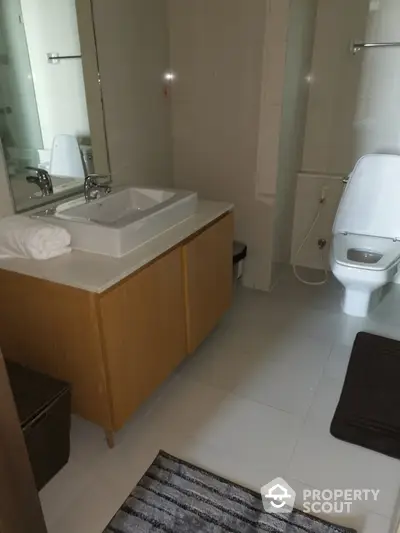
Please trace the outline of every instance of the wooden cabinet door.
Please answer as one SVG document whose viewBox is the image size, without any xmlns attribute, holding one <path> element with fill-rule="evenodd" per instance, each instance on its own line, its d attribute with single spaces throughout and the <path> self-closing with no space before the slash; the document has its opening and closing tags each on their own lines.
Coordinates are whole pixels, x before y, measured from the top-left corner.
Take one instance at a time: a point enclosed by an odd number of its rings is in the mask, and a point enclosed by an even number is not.
<svg viewBox="0 0 400 533">
<path fill-rule="evenodd" d="M 55 378 L 67 381 L 72 385 L 72 411 L 106 429 L 111 429 L 111 419 L 98 324 L 97 307 L 97 294 L 0 269 L 1 302 L 0 309 L 0 344 L 5 358 L 15 361 Z"/>
<path fill-rule="evenodd" d="M 183 247 L 183 255 L 188 338 L 188 349 L 189 353 L 193 352 L 214 328 L 222 316 L 231 305 L 232 295 L 232 261 L 233 239 L 233 215 L 229 214 L 201 233 Z"/>
<path fill-rule="evenodd" d="M 180 249 L 176 249 L 158 260 L 101 297 L 100 303 L 101 323 L 105 353 L 105 361 L 108 372 L 113 414 L 114 429 L 118 430 L 139 406 L 166 378 L 186 355 L 185 313 L 181 256 Z"/>
</svg>

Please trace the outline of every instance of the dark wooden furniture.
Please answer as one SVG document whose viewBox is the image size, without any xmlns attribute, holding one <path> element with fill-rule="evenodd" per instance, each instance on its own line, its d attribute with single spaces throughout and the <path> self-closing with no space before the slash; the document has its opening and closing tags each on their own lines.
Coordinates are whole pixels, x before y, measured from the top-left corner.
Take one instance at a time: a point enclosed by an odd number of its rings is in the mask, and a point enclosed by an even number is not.
<svg viewBox="0 0 400 533">
<path fill-rule="evenodd" d="M 0 352 L 0 533 L 25 533 L 29 532 L 42 533 L 47 532 L 32 471 L 30 465 L 25 444 L 12 394 L 4 361 Z"/>
</svg>

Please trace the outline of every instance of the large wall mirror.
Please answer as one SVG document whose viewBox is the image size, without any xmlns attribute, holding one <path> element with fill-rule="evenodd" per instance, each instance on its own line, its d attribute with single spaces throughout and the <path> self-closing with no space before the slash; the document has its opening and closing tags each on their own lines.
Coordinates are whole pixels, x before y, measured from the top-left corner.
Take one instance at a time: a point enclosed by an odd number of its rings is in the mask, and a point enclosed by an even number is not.
<svg viewBox="0 0 400 533">
<path fill-rule="evenodd" d="M 0 0 L 0 137 L 16 212 L 20 212 L 74 193 L 82 189 L 84 177 L 96 170 L 86 93 L 82 59 L 82 49 L 79 36 L 77 10 L 74 0 Z M 90 15 L 90 0 L 78 3 L 83 15 Z M 86 26 L 89 37 L 92 30 L 94 39 L 94 29 Z M 91 89 L 98 85 L 95 79 Z M 93 76 L 97 78 L 94 67 Z M 98 99 L 101 103 L 101 94 Z"/>
</svg>

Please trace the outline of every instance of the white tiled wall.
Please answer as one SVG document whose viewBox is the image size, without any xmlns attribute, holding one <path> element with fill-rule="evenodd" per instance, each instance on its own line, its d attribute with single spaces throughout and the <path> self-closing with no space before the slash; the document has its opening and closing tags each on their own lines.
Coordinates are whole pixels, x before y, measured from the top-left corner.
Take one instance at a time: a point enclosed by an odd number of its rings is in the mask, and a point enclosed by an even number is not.
<svg viewBox="0 0 400 533">
<path fill-rule="evenodd" d="M 329 251 L 333 224 L 337 209 L 344 187 L 342 181 L 342 176 L 331 176 L 300 173 L 297 178 L 296 202 L 293 228 L 291 262 L 301 266 L 320 269 L 329 266 Z M 321 210 L 321 215 L 318 222 L 301 252 L 297 254 L 299 248 L 311 226 L 319 207 L 319 201 L 322 194 L 327 198 Z M 323 252 L 319 250 L 316 242 L 320 239 L 325 239 L 327 244 Z"/>
<path fill-rule="evenodd" d="M 273 253 L 272 257 L 273 267 L 272 284 L 279 275 L 282 265 L 290 261 L 291 233 L 293 220 L 296 188 L 296 174 L 301 165 L 307 104 L 309 93 L 309 85 L 307 81 L 307 76 L 310 71 L 317 9 L 317 2 L 313 0 L 297 0 L 291 3 L 287 27 L 285 72 L 281 108 L 278 162 L 273 240 Z"/>
<path fill-rule="evenodd" d="M 400 107 L 399 103 L 400 91 L 400 47 L 389 48 L 371 49 L 358 52 L 363 62 L 355 126 L 356 152 L 358 156 L 368 153 L 374 152 L 395 153 L 400 154 Z M 371 2 L 366 39 L 369 42 L 400 42 L 400 0 L 380 0 Z"/>
<path fill-rule="evenodd" d="M 400 48 L 364 49 L 354 56 L 350 52 L 349 45 L 351 41 L 380 42 L 400 42 L 400 0 L 319 0 L 312 70 L 312 82 L 309 100 L 302 172 L 299 178 L 296 200 L 296 213 L 293 230 L 292 261 L 304 235 L 312 221 L 321 187 L 325 183 L 332 183 L 331 175 L 343 176 L 350 172 L 358 158 L 367 153 L 379 152 L 400 154 Z M 334 213 L 341 187 L 330 185 L 332 197 L 311 238 L 296 261 L 301 266 L 320 267 L 322 259 L 315 243 L 319 236 L 330 236 Z M 312 176 L 303 174 L 311 171 Z"/>
<path fill-rule="evenodd" d="M 292 236 L 291 262 L 303 266 L 319 269 L 329 264 L 329 250 L 333 223 L 337 208 L 343 190 L 341 179 L 351 171 L 357 158 L 354 122 L 359 92 L 360 77 L 363 60 L 362 55 L 352 55 L 350 48 L 350 42 L 356 40 L 364 41 L 370 3 L 368 0 L 319 0 L 313 52 L 312 68 L 310 74 L 310 93 L 308 103 L 302 167 L 297 181 L 296 202 Z M 318 209 L 318 202 L 323 188 L 327 199 L 315 228 L 301 252 L 296 254 L 313 221 Z M 326 239 L 327 243 L 323 253 L 318 249 L 317 242 L 319 238 Z"/>
<path fill-rule="evenodd" d="M 355 56 L 350 53 L 350 41 L 355 40 L 364 40 L 365 30 L 368 14 L 369 0 L 319 0 L 311 77 L 311 85 L 307 116 L 307 122 L 302 170 L 326 174 L 349 173 L 355 160 L 355 141 L 353 124 L 356 110 L 362 60 L 362 54 Z M 398 0 L 391 1 L 400 5 Z"/>
</svg>

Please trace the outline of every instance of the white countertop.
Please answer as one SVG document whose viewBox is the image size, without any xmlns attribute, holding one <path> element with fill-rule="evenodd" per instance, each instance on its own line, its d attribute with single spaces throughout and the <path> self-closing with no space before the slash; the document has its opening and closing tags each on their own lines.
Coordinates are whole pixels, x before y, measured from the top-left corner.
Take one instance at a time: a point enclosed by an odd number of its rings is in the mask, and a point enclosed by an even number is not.
<svg viewBox="0 0 400 533">
<path fill-rule="evenodd" d="M 206 226 L 224 214 L 233 210 L 232 204 L 222 202 L 204 201 L 200 200 L 195 214 L 178 225 L 174 226 L 121 258 L 116 258 L 74 250 L 69 254 L 51 260 L 39 261 L 28 259 L 0 259 L 0 268 L 26 275 L 96 293 L 101 293 L 136 271 Z"/>
</svg>

